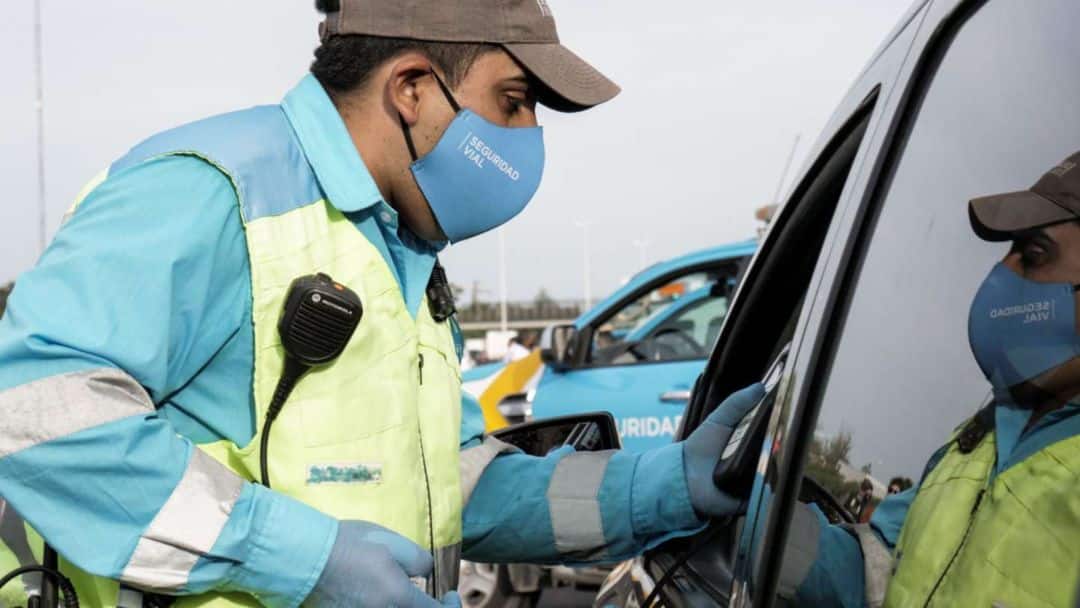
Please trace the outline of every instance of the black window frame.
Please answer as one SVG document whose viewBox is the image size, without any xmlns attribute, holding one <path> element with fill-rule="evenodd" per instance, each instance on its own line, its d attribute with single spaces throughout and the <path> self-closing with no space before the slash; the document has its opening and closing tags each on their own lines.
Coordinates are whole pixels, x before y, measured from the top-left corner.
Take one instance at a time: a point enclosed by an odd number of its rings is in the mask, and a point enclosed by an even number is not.
<svg viewBox="0 0 1080 608">
<path fill-rule="evenodd" d="M 831 137 L 776 218 L 735 294 L 732 311 L 726 319 L 713 353 L 688 406 L 677 439 L 683 439 L 729 394 L 759 380 L 791 335 L 808 301 L 831 229 L 844 209 L 844 191 L 857 169 L 859 159 L 872 133 L 880 104 L 881 84 L 874 86 Z M 700 554 L 709 565 L 694 566 L 695 580 L 717 597 L 725 596 L 719 586 L 742 579 L 737 570 L 714 567 L 706 548 Z M 647 556 L 646 569 L 655 576 L 678 563 L 673 556 L 691 549 L 693 541 L 677 541 Z M 715 523 L 703 535 L 716 535 L 708 543 L 718 552 L 730 548 L 745 524 Z M 794 264 L 800 264 L 798 280 L 771 280 L 770 277 L 789 277 Z M 677 588 L 686 585 L 685 572 L 679 572 L 671 584 Z M 770 426 L 775 428 L 775 419 L 782 405 L 778 399 Z M 807 259 L 807 251 L 816 246 L 819 255 Z M 739 562 L 733 552 L 729 566 L 736 568 Z M 731 576 L 728 581 L 712 580 L 709 576 Z M 776 319 L 776 323 L 762 323 L 762 317 Z"/>
<path fill-rule="evenodd" d="M 834 278 L 826 288 L 823 310 L 831 311 L 816 328 L 809 351 L 798 356 L 807 358 L 805 368 L 810 371 L 801 389 L 801 395 L 792 395 L 789 400 L 795 407 L 787 427 L 789 439 L 785 444 L 779 457 L 784 466 L 778 468 L 778 481 L 763 537 L 762 554 L 754 601 L 754 606 L 772 606 L 775 602 L 787 534 L 804 472 L 810 443 L 855 290 L 874 233 L 898 166 L 922 110 L 922 106 L 947 53 L 963 27 L 990 0 L 967 0 L 958 3 L 946 16 L 939 20 L 923 46 L 911 75 L 901 84 L 904 88 L 897 109 L 892 115 L 890 128 L 879 147 L 882 152 L 878 156 L 855 207 L 855 216 L 848 234 L 841 236 L 844 246 Z"/>
</svg>

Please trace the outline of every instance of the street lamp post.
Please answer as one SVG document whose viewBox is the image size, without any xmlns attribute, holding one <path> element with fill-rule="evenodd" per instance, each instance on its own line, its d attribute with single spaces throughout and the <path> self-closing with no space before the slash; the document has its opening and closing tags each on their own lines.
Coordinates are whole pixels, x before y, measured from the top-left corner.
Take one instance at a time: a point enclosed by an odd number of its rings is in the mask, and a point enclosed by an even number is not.
<svg viewBox="0 0 1080 608">
<path fill-rule="evenodd" d="M 39 214 L 38 235 L 39 253 L 44 251 L 46 244 L 46 213 L 45 190 L 44 115 L 43 62 L 43 44 L 41 8 L 41 0 L 36 0 L 34 6 L 34 51 L 36 86 L 36 97 L 35 101 L 37 126 L 38 210 Z"/>
<path fill-rule="evenodd" d="M 508 331 L 508 301 L 506 252 L 505 235 L 505 228 L 501 228 L 497 229 L 499 250 L 498 257 L 499 285 L 500 307 L 500 330 L 504 333 Z"/>
<path fill-rule="evenodd" d="M 578 221 L 574 224 L 583 230 L 583 276 L 584 298 L 584 310 L 589 310 L 592 306 L 591 271 L 590 236 L 590 229 L 591 223 L 582 221 Z"/>
</svg>

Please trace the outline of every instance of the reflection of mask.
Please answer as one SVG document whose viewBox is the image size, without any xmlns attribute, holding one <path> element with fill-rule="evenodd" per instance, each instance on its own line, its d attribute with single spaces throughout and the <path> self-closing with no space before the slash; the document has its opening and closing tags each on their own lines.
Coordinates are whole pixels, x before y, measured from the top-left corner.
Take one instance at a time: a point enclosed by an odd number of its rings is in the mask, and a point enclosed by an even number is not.
<svg viewBox="0 0 1080 608">
<path fill-rule="evenodd" d="M 968 326 L 970 347 L 981 369 L 994 388 L 996 397 L 1009 400 L 1008 389 L 1063 364 L 1080 355 L 1080 337 L 1077 333 L 1074 292 L 1080 289 L 1068 283 L 1041 283 L 1024 279 L 1000 262 L 994 267 L 977 292 L 971 307 Z"/>
<path fill-rule="evenodd" d="M 450 104 L 457 114 L 432 151 L 418 160 L 407 125 L 402 124 L 413 160 L 412 173 L 442 230 L 450 241 L 456 243 L 504 224 L 523 210 L 538 189 L 545 161 L 545 152 L 541 127 L 509 128 L 491 123 L 468 109 L 462 109 L 438 76 L 432 73 Z"/>
</svg>

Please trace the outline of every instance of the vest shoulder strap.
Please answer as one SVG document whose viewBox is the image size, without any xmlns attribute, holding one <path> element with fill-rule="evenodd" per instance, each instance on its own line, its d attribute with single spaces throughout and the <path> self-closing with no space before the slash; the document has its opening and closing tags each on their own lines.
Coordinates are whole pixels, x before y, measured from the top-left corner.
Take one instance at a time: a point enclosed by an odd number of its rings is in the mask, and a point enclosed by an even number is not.
<svg viewBox="0 0 1080 608">
<path fill-rule="evenodd" d="M 325 197 L 281 106 L 259 106 L 253 108 L 211 117 L 168 130 L 153 136 L 137 145 L 110 167 L 110 173 L 118 172 L 152 159 L 170 155 L 190 155 L 199 157 L 212 164 L 229 176 L 236 190 L 245 222 L 250 222 L 261 217 L 283 214 L 296 208 L 315 202 Z"/>
<path fill-rule="evenodd" d="M 991 402 L 983 407 L 972 417 L 960 425 L 949 440 L 931 455 L 920 477 L 918 485 L 922 485 L 926 478 L 941 461 L 955 442 L 961 454 L 970 454 L 996 426 L 994 411 L 997 402 Z"/>
</svg>

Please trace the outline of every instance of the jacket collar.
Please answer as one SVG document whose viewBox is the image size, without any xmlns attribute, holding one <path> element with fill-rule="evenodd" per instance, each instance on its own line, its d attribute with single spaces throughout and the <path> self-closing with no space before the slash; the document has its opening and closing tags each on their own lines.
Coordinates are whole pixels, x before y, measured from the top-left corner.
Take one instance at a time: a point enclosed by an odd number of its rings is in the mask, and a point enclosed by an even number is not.
<svg viewBox="0 0 1080 608">
<path fill-rule="evenodd" d="M 317 178 L 330 203 L 339 210 L 346 213 L 367 209 L 382 201 L 382 196 L 375 182 L 360 156 L 346 127 L 331 99 L 314 76 L 308 73 L 286 96 L 281 105 Z"/>
</svg>

